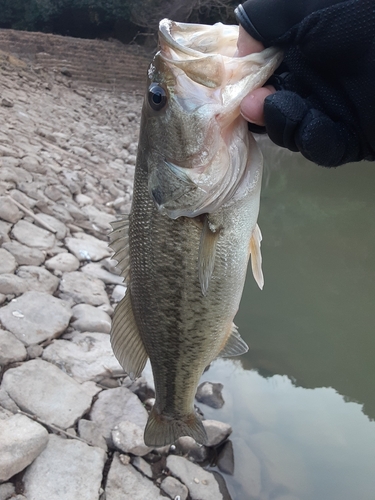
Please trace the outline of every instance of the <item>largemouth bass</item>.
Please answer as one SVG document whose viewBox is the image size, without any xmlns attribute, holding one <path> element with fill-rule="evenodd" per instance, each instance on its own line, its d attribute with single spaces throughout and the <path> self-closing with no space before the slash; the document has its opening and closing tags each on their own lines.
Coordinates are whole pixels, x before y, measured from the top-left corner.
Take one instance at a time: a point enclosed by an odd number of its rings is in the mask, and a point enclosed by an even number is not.
<svg viewBox="0 0 375 500">
<path fill-rule="evenodd" d="M 254 276 L 259 286 L 263 286 L 260 246 L 261 234 L 257 224 L 262 172 L 262 156 L 240 113 L 240 102 L 249 91 L 264 84 L 280 62 L 280 55 L 275 49 L 269 48 L 258 54 L 239 58 L 235 57 L 238 27 L 219 24 L 212 26 L 176 23 L 165 19 L 159 24 L 159 49 L 149 68 L 147 90 L 143 106 L 131 214 L 112 225 L 111 246 L 127 286 L 126 295 L 115 310 L 111 335 L 113 350 L 123 369 L 133 377 L 140 376 L 148 357 L 151 362 L 155 383 L 156 398 L 144 434 L 144 442 L 150 446 L 161 446 L 172 443 L 181 436 L 191 436 L 200 444 L 206 441 L 205 430 L 194 409 L 194 397 L 199 380 L 205 368 L 218 356 L 232 356 L 244 353 L 249 349 L 238 333 L 233 321 L 239 306 L 250 253 Z"/>
</svg>

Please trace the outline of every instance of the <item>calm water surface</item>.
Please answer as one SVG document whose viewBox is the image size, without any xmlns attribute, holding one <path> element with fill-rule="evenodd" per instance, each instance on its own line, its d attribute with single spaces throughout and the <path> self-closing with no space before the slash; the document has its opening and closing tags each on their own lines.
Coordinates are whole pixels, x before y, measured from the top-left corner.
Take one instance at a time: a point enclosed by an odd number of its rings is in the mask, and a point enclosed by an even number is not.
<svg viewBox="0 0 375 500">
<path fill-rule="evenodd" d="M 235 462 L 235 476 L 225 476 L 233 500 L 375 500 L 375 164 L 354 164 L 330 170 L 312 165 L 298 155 L 290 156 L 283 153 L 267 152 L 259 222 L 263 235 L 262 251 L 265 286 L 263 291 L 258 290 L 250 271 L 236 322 L 241 334 L 250 346 L 250 352 L 236 360 L 217 360 L 204 375 L 205 380 L 224 383 L 225 406 L 220 410 L 213 410 L 201 405 L 206 417 L 227 421 L 232 425 Z"/>
</svg>

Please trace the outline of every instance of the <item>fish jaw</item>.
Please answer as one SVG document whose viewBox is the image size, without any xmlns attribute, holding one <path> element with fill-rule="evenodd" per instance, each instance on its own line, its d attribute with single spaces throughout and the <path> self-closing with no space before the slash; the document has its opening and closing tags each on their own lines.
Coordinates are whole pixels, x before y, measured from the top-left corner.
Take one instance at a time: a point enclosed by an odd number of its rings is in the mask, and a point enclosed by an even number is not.
<svg viewBox="0 0 375 500">
<path fill-rule="evenodd" d="M 150 82 L 158 82 L 165 90 L 167 97 L 167 105 L 161 113 L 154 113 L 148 109 L 148 104 L 145 100 L 144 112 L 148 117 L 149 143 L 153 145 L 154 160 L 150 162 L 149 177 L 149 192 L 160 212 L 171 218 L 184 216 L 196 217 L 204 213 L 212 213 L 226 204 L 235 191 L 246 192 L 241 185 L 244 179 L 251 177 L 244 171 L 250 166 L 246 160 L 249 149 L 247 124 L 240 114 L 240 103 L 247 93 L 264 84 L 281 60 L 281 53 L 271 47 L 260 53 L 239 58 L 235 56 L 238 27 L 219 24 L 213 26 L 193 25 L 163 20 L 160 24 L 159 36 L 160 50 L 154 59 L 149 71 Z"/>
</svg>

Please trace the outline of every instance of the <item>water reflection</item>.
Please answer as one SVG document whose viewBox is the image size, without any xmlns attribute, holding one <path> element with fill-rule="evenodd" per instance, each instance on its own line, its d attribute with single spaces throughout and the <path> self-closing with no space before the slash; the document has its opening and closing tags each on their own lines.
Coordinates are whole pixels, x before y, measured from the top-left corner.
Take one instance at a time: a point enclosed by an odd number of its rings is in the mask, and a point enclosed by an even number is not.
<svg viewBox="0 0 375 500">
<path fill-rule="evenodd" d="M 375 165 L 363 163 L 327 170 L 310 164 L 298 155 L 266 153 L 268 167 L 264 179 L 259 222 L 263 235 L 263 269 L 265 277 L 265 288 L 261 293 L 249 273 L 240 310 L 235 321 L 251 350 L 237 362 L 218 360 L 205 375 L 204 379 L 224 383 L 227 402 L 222 410 L 204 410 L 205 416 L 229 421 L 234 427 L 235 475 L 227 480 L 235 500 L 351 500 L 355 498 L 370 500 L 375 499 L 375 422 L 375 362 L 375 249 Z"/>
</svg>

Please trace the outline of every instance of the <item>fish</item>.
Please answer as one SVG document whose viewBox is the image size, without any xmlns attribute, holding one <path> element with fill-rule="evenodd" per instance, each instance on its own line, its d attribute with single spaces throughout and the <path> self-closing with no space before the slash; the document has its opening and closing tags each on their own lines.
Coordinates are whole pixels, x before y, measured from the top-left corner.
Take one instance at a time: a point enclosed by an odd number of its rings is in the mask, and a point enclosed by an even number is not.
<svg viewBox="0 0 375 500">
<path fill-rule="evenodd" d="M 260 200 L 262 169 L 262 155 L 240 112 L 240 102 L 248 92 L 263 85 L 281 62 L 281 52 L 274 48 L 267 48 L 262 53 L 236 58 L 238 27 L 223 24 L 207 25 L 180 23 L 165 19 L 159 25 L 159 48 L 148 69 L 146 90 L 142 111 L 131 211 L 113 224 L 109 242 L 127 287 L 125 296 L 115 309 L 111 332 L 111 344 L 115 355 L 126 372 L 133 378 L 139 377 L 150 358 L 155 385 L 155 401 L 144 430 L 144 441 L 147 446 L 158 447 L 174 443 L 180 436 L 190 436 L 203 445 L 207 438 L 204 427 L 194 408 L 194 399 L 199 380 L 206 367 L 217 357 L 236 356 L 249 350 L 233 322 L 240 303 L 250 254 L 253 274 L 259 287 L 263 287 L 260 244 L 262 237 L 257 222 Z"/>
</svg>

